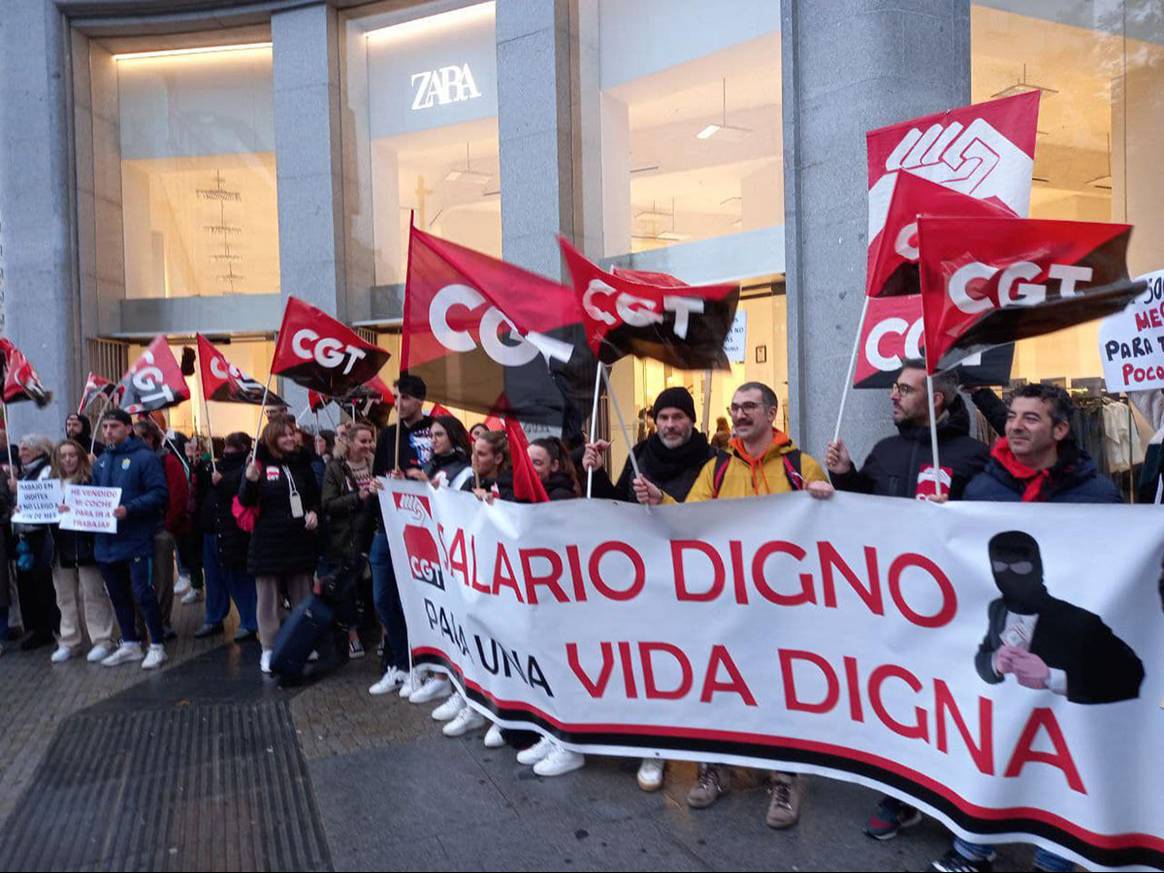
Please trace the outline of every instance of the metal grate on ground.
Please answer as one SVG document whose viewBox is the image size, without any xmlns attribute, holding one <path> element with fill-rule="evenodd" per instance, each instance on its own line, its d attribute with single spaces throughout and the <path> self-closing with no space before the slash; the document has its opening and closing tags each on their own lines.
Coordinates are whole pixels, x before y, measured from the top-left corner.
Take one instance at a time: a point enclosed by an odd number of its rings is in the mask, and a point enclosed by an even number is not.
<svg viewBox="0 0 1164 873">
<path fill-rule="evenodd" d="M 255 703 L 196 703 L 161 709 L 98 710 L 76 714 L 61 725 L 34 779 L 0 834 L 0 870 L 331 870 L 330 856 L 286 700 Z"/>
</svg>

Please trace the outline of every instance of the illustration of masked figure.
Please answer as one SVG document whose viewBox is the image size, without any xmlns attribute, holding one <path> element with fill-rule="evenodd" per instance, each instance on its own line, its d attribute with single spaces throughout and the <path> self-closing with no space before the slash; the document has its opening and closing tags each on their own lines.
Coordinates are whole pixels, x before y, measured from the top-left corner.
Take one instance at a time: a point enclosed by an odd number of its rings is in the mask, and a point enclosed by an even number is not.
<svg viewBox="0 0 1164 873">
<path fill-rule="evenodd" d="M 1035 539 L 1023 531 L 1006 531 L 991 538 L 988 548 L 993 576 L 1002 597 L 991 602 L 988 609 L 989 627 L 974 660 L 978 673 L 986 683 L 1002 683 L 1009 674 L 1023 687 L 1048 690 L 1067 697 L 1071 702 L 1085 704 L 1109 703 L 1137 698 L 1144 675 L 1142 662 L 1128 645 L 1116 636 L 1098 615 L 1050 595 L 1044 582 L 1040 551 Z"/>
</svg>

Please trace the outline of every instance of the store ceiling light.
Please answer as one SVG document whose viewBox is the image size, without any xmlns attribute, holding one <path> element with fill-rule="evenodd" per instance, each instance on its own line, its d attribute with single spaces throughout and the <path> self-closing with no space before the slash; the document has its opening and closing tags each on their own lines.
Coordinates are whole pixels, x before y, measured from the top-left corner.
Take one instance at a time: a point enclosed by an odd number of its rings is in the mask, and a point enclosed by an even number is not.
<svg viewBox="0 0 1164 873">
<path fill-rule="evenodd" d="M 686 241 L 692 238 L 690 234 L 678 233 L 672 230 L 659 233 L 656 238 L 661 240 L 672 241 Z"/>
<path fill-rule="evenodd" d="M 721 122 L 708 124 L 694 136 L 700 140 L 706 140 L 718 134 L 731 134 L 733 139 L 738 139 L 741 135 L 753 133 L 752 129 L 736 125 L 727 124 L 726 115 L 726 77 L 722 81 Z"/>
<path fill-rule="evenodd" d="M 272 42 L 255 43 L 185 48 L 116 54 L 112 57 L 118 62 L 154 58 L 184 56 L 246 51 L 271 50 Z"/>
<path fill-rule="evenodd" d="M 464 181 L 483 185 L 488 183 L 493 175 L 471 169 L 469 143 L 466 143 L 466 163 L 464 167 L 455 167 L 446 174 L 445 180 L 449 182 Z"/>
<path fill-rule="evenodd" d="M 1109 174 L 1088 180 L 1085 184 L 1089 187 L 1104 190 L 1111 191 L 1113 184 L 1112 176 Z"/>
<path fill-rule="evenodd" d="M 412 38 L 438 36 L 445 32 L 454 32 L 483 21 L 492 21 L 495 17 L 495 2 L 490 1 L 398 23 L 370 30 L 365 33 L 365 38 L 369 41 L 407 40 Z"/>
<path fill-rule="evenodd" d="M 1051 96 L 1059 93 L 1058 89 L 1032 83 L 1027 81 L 1027 68 L 1024 62 L 1022 69 L 1022 74 L 1019 80 L 1006 88 L 991 95 L 991 99 L 1013 96 L 1034 91 L 1038 91 L 1047 96 Z"/>
</svg>

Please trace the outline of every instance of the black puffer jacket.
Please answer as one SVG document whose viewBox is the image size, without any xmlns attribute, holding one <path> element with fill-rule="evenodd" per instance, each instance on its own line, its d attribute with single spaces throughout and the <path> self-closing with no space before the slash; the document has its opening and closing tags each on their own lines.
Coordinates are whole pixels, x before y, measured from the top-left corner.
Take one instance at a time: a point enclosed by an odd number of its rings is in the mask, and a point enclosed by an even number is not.
<svg viewBox="0 0 1164 873">
<path fill-rule="evenodd" d="M 550 474 L 549 478 L 544 484 L 545 489 L 551 501 L 573 499 L 579 496 L 575 490 L 572 480 L 566 473 L 559 471 Z"/>
<path fill-rule="evenodd" d="M 190 497 L 192 505 L 191 513 L 195 533 L 199 536 L 216 532 L 216 510 L 217 496 L 212 481 L 213 469 L 209 462 L 199 461 L 192 472 L 190 479 Z"/>
<path fill-rule="evenodd" d="M 244 452 L 224 454 L 218 462 L 218 471 L 223 479 L 216 485 L 212 484 L 213 496 L 210 502 L 214 513 L 213 530 L 215 534 L 219 559 L 224 570 L 246 571 L 250 539 L 250 533 L 239 529 L 233 514 L 234 498 L 239 492 L 248 455 Z"/>
<path fill-rule="evenodd" d="M 860 470 L 852 469 L 846 474 L 831 474 L 832 483 L 840 490 L 899 497 L 915 497 L 918 489 L 918 477 L 923 465 L 928 467 L 933 463 L 929 425 L 919 426 L 910 424 L 898 426 L 898 435 L 885 438 L 876 444 Z M 988 446 L 969 436 L 969 415 L 963 400 L 959 396 L 938 422 L 939 459 L 942 467 L 952 472 L 950 499 L 960 500 L 969 481 L 984 469 L 989 458 Z"/>
<path fill-rule="evenodd" d="M 256 483 L 243 476 L 238 497 L 244 506 L 258 506 L 259 514 L 251 539 L 248 553 L 247 570 L 256 576 L 313 573 L 318 559 L 318 543 L 316 533 L 305 528 L 306 513 L 320 511 L 320 492 L 311 462 L 311 455 L 297 451 L 277 463 L 264 445 L 260 445 L 256 456 L 263 468 Z M 292 511 L 292 484 L 300 496 L 302 512 L 297 518 Z"/>
</svg>

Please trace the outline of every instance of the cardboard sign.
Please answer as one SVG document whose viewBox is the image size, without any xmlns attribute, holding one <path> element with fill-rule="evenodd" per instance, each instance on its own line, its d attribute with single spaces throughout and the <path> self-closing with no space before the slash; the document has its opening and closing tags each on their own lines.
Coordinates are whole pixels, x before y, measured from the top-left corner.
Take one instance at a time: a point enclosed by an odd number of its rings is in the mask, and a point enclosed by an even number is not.
<svg viewBox="0 0 1164 873">
<path fill-rule="evenodd" d="M 95 533 L 108 533 L 113 534 L 117 532 L 117 520 L 113 513 L 120 504 L 121 488 L 102 487 L 67 484 L 64 487 L 64 503 L 70 510 L 60 514 L 60 526 L 62 530 L 71 530 Z"/>
<path fill-rule="evenodd" d="M 1109 317 L 1101 323 L 1099 334 L 1099 354 L 1103 364 L 1106 387 L 1111 392 L 1146 390 L 1164 388 L 1164 269 L 1138 277 L 1148 284 L 1147 290 L 1124 310 Z"/>
<path fill-rule="evenodd" d="M 17 486 L 17 510 L 12 516 L 12 522 L 30 524 L 49 524 L 58 522 L 62 490 L 61 481 L 57 479 L 18 481 Z"/>
</svg>

